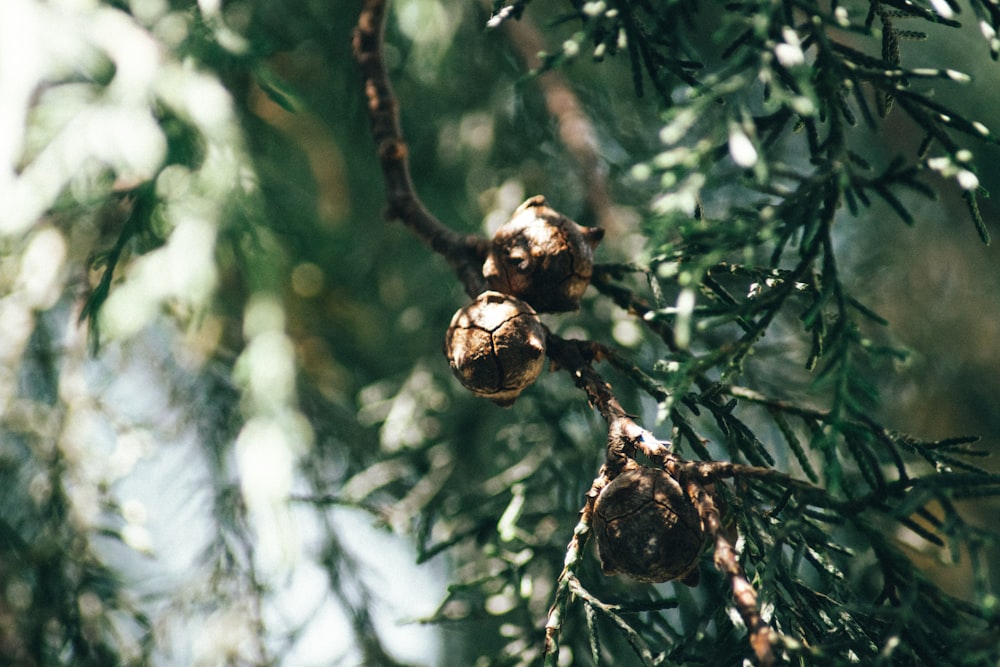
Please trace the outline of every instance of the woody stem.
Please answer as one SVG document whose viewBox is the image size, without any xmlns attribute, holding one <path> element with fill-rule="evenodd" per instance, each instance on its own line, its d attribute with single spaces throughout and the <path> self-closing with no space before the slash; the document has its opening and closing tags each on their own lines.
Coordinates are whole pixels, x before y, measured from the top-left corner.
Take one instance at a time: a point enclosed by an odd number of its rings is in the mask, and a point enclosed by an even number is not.
<svg viewBox="0 0 1000 667">
<path fill-rule="evenodd" d="M 363 78 L 364 94 L 372 135 L 386 187 L 386 218 L 399 220 L 409 227 L 436 252 L 445 258 L 462 282 L 469 296 L 475 297 L 486 288 L 481 269 L 487 250 L 487 239 L 474 235 L 462 235 L 445 225 L 429 211 L 417 195 L 411 176 L 408 157 L 409 149 L 402 132 L 399 117 L 399 104 L 392 89 L 383 59 L 383 45 L 386 16 L 387 0 L 365 0 L 352 41 L 353 54 Z"/>
</svg>

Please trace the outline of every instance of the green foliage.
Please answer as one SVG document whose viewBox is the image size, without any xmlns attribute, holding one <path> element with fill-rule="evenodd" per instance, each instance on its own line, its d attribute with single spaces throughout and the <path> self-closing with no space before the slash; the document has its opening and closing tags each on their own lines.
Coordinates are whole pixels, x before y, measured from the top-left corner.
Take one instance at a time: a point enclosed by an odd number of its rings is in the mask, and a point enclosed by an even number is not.
<svg viewBox="0 0 1000 667">
<path fill-rule="evenodd" d="M 15 665 L 422 663 L 485 665 L 737 664 L 754 658 L 728 584 L 704 553 L 699 586 L 641 584 L 603 575 L 578 512 L 603 460 L 607 429 L 568 373 L 554 368 L 505 411 L 465 393 L 439 353 L 450 314 L 467 299 L 447 264 L 381 212 L 385 202 L 350 39 L 362 2 L 5 1 L 0 12 L 0 66 L 26 61 L 22 76 L 0 77 L 0 94 L 10 111 L 0 133 L 0 295 L 0 663 Z M 1000 435 L 985 383 L 906 383 L 927 361 L 871 282 L 912 270 L 887 258 L 905 238 L 944 248 L 936 230 L 955 218 L 960 258 L 972 260 L 991 236 L 986 185 L 996 181 L 995 93 L 987 86 L 1000 50 L 1000 12 L 987 0 L 916 2 L 494 1 L 490 13 L 472 4 L 395 0 L 386 32 L 386 60 L 395 86 L 416 190 L 435 215 L 460 233 L 488 233 L 526 196 L 542 191 L 555 208 L 585 223 L 598 220 L 587 169 L 605 181 L 616 204 L 598 268 L 580 312 L 546 318 L 553 333 L 603 345 L 598 369 L 625 407 L 685 459 L 733 463 L 717 485 L 747 578 L 756 590 L 781 664 L 991 665 L 1000 660 L 995 513 L 1000 477 L 987 459 Z M 425 591 L 407 620 L 440 629 L 440 649 L 414 658 L 379 614 L 393 584 L 364 578 L 383 556 L 346 516 L 412 541 L 418 572 L 444 571 L 443 591 Z M 940 355 L 996 368 L 993 339 L 962 346 L 948 319 L 964 306 L 927 288 L 912 287 Z M 568 149 L 542 82 L 564 76 L 593 136 L 597 168 Z M 533 73 L 507 28 L 538 24 L 549 47 Z M 301 575 L 345 620 L 304 613 Z M 982 423 L 921 417 L 950 414 L 948 399 L 965 396 Z M 996 269 L 976 273 L 975 292 L 995 294 Z M 297 653 L 312 631 L 323 634 L 326 654 Z M 919 409 L 898 407 L 906 394 L 931 395 Z M 916 272 L 923 276 L 950 262 L 933 254 Z M 544 656 L 546 625 L 556 630 L 557 646 Z M 991 319 L 973 305 L 967 323 Z"/>
</svg>

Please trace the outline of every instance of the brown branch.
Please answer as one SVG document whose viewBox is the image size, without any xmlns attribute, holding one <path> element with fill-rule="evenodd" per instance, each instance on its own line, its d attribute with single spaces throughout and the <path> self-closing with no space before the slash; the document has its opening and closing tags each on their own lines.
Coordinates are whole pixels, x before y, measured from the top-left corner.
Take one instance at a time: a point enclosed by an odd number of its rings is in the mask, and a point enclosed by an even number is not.
<svg viewBox="0 0 1000 667">
<path fill-rule="evenodd" d="M 408 147 L 402 133 L 399 117 L 399 104 L 392 89 L 384 64 L 383 47 L 387 0 L 365 0 L 352 41 L 353 53 L 362 75 L 366 105 L 372 133 L 385 183 L 387 203 L 386 218 L 400 220 L 409 227 L 436 252 L 447 260 L 464 285 L 469 296 L 474 297 L 486 289 L 481 269 L 487 249 L 487 240 L 475 235 L 462 235 L 449 228 L 429 212 L 416 193 L 409 168 Z"/>
<path fill-rule="evenodd" d="M 713 560 L 717 569 L 724 574 L 732 589 L 736 607 L 748 630 L 750 643 L 759 663 L 763 667 L 770 667 L 775 662 L 771 646 L 773 633 L 770 627 L 762 618 L 759 611 L 758 598 L 756 591 L 746 578 L 734 548 L 722 530 L 720 513 L 710 493 L 696 483 L 695 488 L 707 532 L 714 537 L 715 543 Z"/>
<path fill-rule="evenodd" d="M 610 385 L 593 369 L 591 362 L 599 359 L 602 355 L 602 346 L 588 341 L 565 339 L 549 332 L 546 339 L 546 348 L 548 356 L 560 368 L 567 371 L 574 379 L 575 384 L 586 393 L 590 402 L 607 422 L 609 426 L 619 419 L 628 418 L 628 414 L 612 391 Z"/>
<path fill-rule="evenodd" d="M 577 387 L 585 392 L 590 403 L 608 423 L 609 433 L 606 463 L 601 468 L 586 496 L 580 515 L 580 519 L 569 542 L 563 569 L 558 579 L 555 598 L 550 608 L 545 627 L 544 662 L 545 667 L 554 667 L 557 661 L 562 621 L 571 594 L 579 594 L 574 589 L 575 571 L 582 557 L 582 549 L 590 529 L 590 522 L 595 502 L 602 489 L 618 474 L 627 460 L 634 457 L 637 449 L 641 447 L 648 456 L 661 458 L 669 454 L 666 447 L 633 420 L 616 397 L 611 387 L 593 367 L 592 363 L 603 355 L 604 347 L 588 341 L 568 340 L 549 332 L 546 341 L 547 354 L 554 364 L 571 375 Z"/>
<path fill-rule="evenodd" d="M 649 431 L 641 427 L 623 407 L 613 392 L 610 384 L 593 368 L 592 363 L 606 356 L 606 348 L 599 344 L 588 341 L 564 339 L 549 332 L 546 341 L 547 354 L 555 365 L 565 370 L 573 377 L 575 384 L 587 394 L 589 402 L 607 422 L 609 428 L 607 473 L 610 480 L 615 477 L 624 459 L 633 458 L 638 450 L 659 465 L 665 465 L 666 461 L 677 459 L 669 450 L 668 444 L 659 440 Z"/>
</svg>

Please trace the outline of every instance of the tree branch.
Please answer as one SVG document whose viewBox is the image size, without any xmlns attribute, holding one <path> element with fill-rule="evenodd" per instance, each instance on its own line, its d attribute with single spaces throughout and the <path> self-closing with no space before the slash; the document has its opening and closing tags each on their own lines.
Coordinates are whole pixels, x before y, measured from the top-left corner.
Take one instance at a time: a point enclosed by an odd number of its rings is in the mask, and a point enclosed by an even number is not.
<svg viewBox="0 0 1000 667">
<path fill-rule="evenodd" d="M 699 485 L 695 487 L 699 497 L 699 501 L 706 509 L 702 513 L 707 531 L 715 540 L 713 562 L 717 569 L 723 573 L 732 589 L 736 607 L 748 630 L 750 643 L 759 663 L 763 667 L 770 667 L 774 662 L 774 657 L 771 647 L 773 631 L 760 615 L 757 593 L 747 579 L 739 562 L 735 550 L 722 529 L 720 513 L 710 494 Z"/>
<path fill-rule="evenodd" d="M 447 227 L 428 210 L 415 191 L 409 167 L 408 146 L 403 136 L 399 119 L 399 105 L 391 86 L 384 64 L 383 47 L 387 0 L 365 0 L 352 41 L 353 53 L 362 75 L 367 110 L 370 121 L 371 131 L 385 182 L 387 203 L 386 215 L 387 219 L 398 219 L 409 227 L 436 252 L 447 260 L 463 284 L 470 297 L 474 297 L 486 289 L 482 275 L 482 266 L 487 250 L 487 239 L 474 235 L 462 235 Z"/>
<path fill-rule="evenodd" d="M 571 583 L 576 579 L 575 571 L 583 557 L 583 548 L 590 530 L 590 522 L 594 501 L 600 489 L 606 483 L 603 472 L 595 479 L 580 514 L 580 519 L 575 527 L 567 548 L 563 569 L 558 578 L 555 595 L 546 620 L 543 659 L 545 667 L 556 667 L 559 653 L 559 642 L 562 626 L 562 622 L 572 591 Z"/>
</svg>

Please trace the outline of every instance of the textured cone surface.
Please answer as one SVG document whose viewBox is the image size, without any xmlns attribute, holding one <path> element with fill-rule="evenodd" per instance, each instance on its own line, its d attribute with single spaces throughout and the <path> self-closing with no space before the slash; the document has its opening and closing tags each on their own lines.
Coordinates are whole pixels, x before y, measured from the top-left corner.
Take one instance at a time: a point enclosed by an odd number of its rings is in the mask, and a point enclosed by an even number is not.
<svg viewBox="0 0 1000 667">
<path fill-rule="evenodd" d="M 475 301 L 456 312 L 446 335 L 445 351 L 454 374 L 461 384 L 478 395 L 489 398 L 501 405 L 510 405 L 522 391 L 538 377 L 544 365 L 545 345 L 545 333 L 537 314 L 525 303 L 513 297 L 489 290 L 480 295 Z"/>
<path fill-rule="evenodd" d="M 450 361 L 453 371 L 463 386 L 484 393 L 495 393 L 502 390 L 503 384 L 499 361 L 494 353 L 491 335 L 488 331 L 476 328 L 455 327 L 449 330 L 448 348 L 453 351 Z"/>
<path fill-rule="evenodd" d="M 593 248 L 604 234 L 602 230 L 584 228 L 545 205 L 544 197 L 536 196 L 529 199 L 518 208 L 511 219 L 498 229 L 492 241 L 482 273 L 491 289 L 516 296 L 527 302 L 539 312 L 556 312 L 576 310 L 592 276 L 593 266 Z"/>
<path fill-rule="evenodd" d="M 607 574 L 623 574 L 644 582 L 661 582 L 686 577 L 694 571 L 706 540 L 697 511 L 676 480 L 664 471 L 641 467 L 625 470 L 603 490 L 596 501 L 593 525 L 602 567 Z"/>
</svg>

